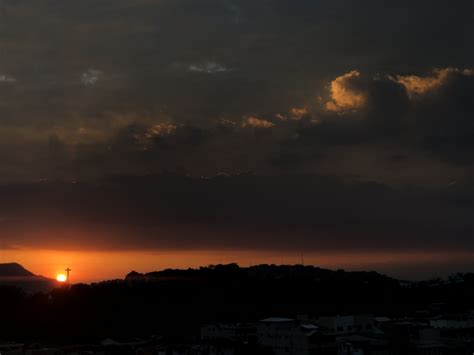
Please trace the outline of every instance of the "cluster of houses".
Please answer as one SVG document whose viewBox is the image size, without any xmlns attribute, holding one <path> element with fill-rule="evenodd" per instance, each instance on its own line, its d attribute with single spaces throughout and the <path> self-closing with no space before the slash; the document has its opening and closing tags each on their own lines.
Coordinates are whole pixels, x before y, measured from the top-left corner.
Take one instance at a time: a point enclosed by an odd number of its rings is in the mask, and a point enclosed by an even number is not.
<svg viewBox="0 0 474 355">
<path fill-rule="evenodd" d="M 324 355 L 328 354 L 341 355 L 374 355 L 407 354 L 439 355 L 450 354 L 474 354 L 474 312 L 468 314 L 394 319 L 369 315 L 340 315 L 314 318 L 306 316 L 299 316 L 295 318 L 268 318 L 251 325 L 247 324 L 210 324 L 201 328 L 201 340 L 211 343 L 224 339 L 250 343 L 254 342 L 274 355 Z M 232 352 L 222 352 L 228 354 L 235 354 Z"/>
<path fill-rule="evenodd" d="M 474 311 L 461 314 L 446 314 L 434 316 L 422 313 L 410 318 L 391 318 L 383 316 L 363 315 L 341 315 L 318 317 L 300 315 L 293 318 L 270 317 L 253 323 L 214 323 L 203 325 L 200 330 L 200 337 L 167 339 L 158 335 L 147 339 L 130 339 L 126 340 L 106 339 L 95 345 L 81 345 L 58 348 L 50 348 L 12 343 L 0 344 L 0 354 L 5 355 L 97 355 L 118 354 L 155 355 L 238 355 L 242 354 L 279 355 L 388 355 L 397 354 L 452 355 L 474 354 Z"/>
</svg>

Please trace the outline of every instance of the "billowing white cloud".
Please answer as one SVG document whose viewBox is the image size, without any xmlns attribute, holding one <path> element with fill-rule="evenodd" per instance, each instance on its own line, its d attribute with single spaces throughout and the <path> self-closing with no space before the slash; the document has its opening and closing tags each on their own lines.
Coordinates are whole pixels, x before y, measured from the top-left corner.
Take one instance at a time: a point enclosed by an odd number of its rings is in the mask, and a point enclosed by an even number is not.
<svg viewBox="0 0 474 355">
<path fill-rule="evenodd" d="M 366 97 L 365 93 L 357 89 L 354 85 L 354 83 L 361 75 L 359 71 L 354 70 L 350 72 L 340 76 L 331 82 L 330 89 L 330 100 L 325 105 L 325 109 L 328 111 L 335 112 L 341 114 L 349 112 L 353 112 L 363 107 L 366 101 Z"/>
</svg>

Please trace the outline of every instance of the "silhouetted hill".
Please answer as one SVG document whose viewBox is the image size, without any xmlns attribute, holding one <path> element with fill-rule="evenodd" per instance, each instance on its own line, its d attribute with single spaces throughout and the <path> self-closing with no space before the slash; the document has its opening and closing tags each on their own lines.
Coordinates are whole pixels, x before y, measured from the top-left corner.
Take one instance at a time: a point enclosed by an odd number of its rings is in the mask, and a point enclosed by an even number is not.
<svg viewBox="0 0 474 355">
<path fill-rule="evenodd" d="M 83 343 L 98 341 L 106 338 L 162 336 L 198 336 L 202 324 L 217 322 L 254 322 L 267 317 L 294 317 L 298 315 L 322 316 L 340 314 L 366 314 L 381 315 L 393 318 L 417 317 L 421 313 L 436 316 L 435 308 L 441 309 L 448 314 L 458 314 L 474 309 L 474 274 L 457 274 L 446 280 L 439 279 L 422 282 L 404 282 L 373 272 L 347 272 L 343 270 L 334 271 L 311 266 L 296 265 L 292 266 L 261 265 L 241 268 L 236 264 L 223 265 L 213 265 L 196 269 L 178 270 L 171 269 L 143 274 L 135 272 L 129 273 L 125 279 L 105 281 L 92 284 L 75 284 L 68 288 L 58 288 L 47 294 L 34 295 L 22 293 L 17 289 L 5 287 L 0 289 L 0 314 L 10 321 L 0 324 L 0 333 L 4 339 L 15 339 L 22 342 L 43 341 L 56 343 L 59 339 L 65 343 Z"/>
<path fill-rule="evenodd" d="M 4 264 L 0 264 L 0 277 L 22 277 L 35 276 L 33 273 L 26 269 L 21 265 L 17 263 L 2 263 Z"/>
<path fill-rule="evenodd" d="M 161 271 L 156 271 L 143 274 L 133 271 L 127 275 L 125 279 L 129 281 L 191 280 L 218 280 L 222 279 L 233 280 L 258 280 L 265 281 L 278 280 L 282 282 L 291 280 L 301 282 L 319 283 L 324 282 L 342 282 L 346 283 L 353 282 L 365 284 L 369 283 L 398 285 L 399 281 L 390 277 L 380 274 L 374 271 L 349 272 L 342 270 L 335 271 L 312 266 L 294 265 L 271 265 L 265 264 L 248 267 L 240 267 L 236 264 L 228 264 L 226 265 L 211 265 L 197 269 L 168 269 Z"/>
<path fill-rule="evenodd" d="M 17 263 L 4 263 L 0 265 L 0 286 L 10 286 L 17 287 L 28 293 L 44 292 L 48 292 L 58 286 L 56 280 L 50 279 L 42 276 L 38 276 L 26 269 L 21 265 Z"/>
</svg>

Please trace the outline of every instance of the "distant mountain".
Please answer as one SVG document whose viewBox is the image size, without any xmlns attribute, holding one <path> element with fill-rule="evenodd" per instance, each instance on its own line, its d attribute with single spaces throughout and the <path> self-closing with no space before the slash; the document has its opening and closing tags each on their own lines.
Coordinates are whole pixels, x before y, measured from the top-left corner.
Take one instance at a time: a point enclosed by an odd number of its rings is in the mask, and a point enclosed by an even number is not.
<svg viewBox="0 0 474 355">
<path fill-rule="evenodd" d="M 0 265 L 0 286 L 12 286 L 22 288 L 26 293 L 47 292 L 59 286 L 56 280 L 51 279 L 41 276 L 37 276 L 18 263 L 4 263 Z"/>
<path fill-rule="evenodd" d="M 22 277 L 35 276 L 34 274 L 26 269 L 21 265 L 17 263 L 3 263 L 5 264 L 0 264 L 0 277 Z"/>
</svg>

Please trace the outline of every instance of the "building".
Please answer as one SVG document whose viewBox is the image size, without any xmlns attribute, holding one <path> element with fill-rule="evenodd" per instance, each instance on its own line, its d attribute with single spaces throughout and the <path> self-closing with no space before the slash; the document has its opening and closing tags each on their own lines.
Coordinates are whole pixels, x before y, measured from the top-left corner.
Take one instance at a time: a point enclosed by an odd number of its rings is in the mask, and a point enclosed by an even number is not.
<svg viewBox="0 0 474 355">
<path fill-rule="evenodd" d="M 232 340 L 246 342 L 255 342 L 257 334 L 257 330 L 255 324 L 233 323 L 213 323 L 202 326 L 200 331 L 201 339 L 206 341 L 215 340 Z"/>
<path fill-rule="evenodd" d="M 271 349 L 275 355 L 305 355 L 310 353 L 310 339 L 313 334 L 317 333 L 319 328 L 313 324 L 300 324 L 296 319 L 282 318 L 266 318 L 257 323 L 257 343 L 263 347 Z"/>
<path fill-rule="evenodd" d="M 358 333 L 369 333 L 374 331 L 374 317 L 370 315 L 346 315 L 344 316 L 338 315 L 334 316 L 326 317 L 320 317 L 314 322 L 323 328 L 327 332 L 336 335 L 346 335 Z"/>
</svg>

